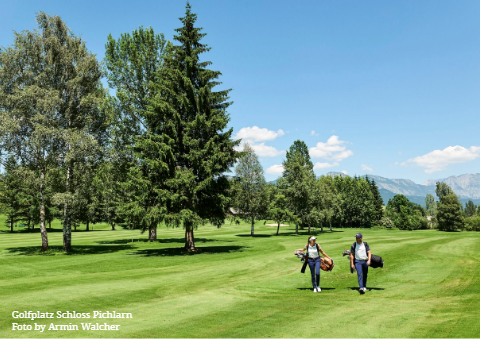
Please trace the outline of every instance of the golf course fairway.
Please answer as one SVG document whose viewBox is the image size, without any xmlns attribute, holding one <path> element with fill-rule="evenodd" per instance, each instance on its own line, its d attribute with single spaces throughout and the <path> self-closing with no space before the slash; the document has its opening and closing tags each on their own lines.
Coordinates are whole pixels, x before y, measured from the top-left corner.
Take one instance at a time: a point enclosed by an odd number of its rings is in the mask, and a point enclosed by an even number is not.
<svg viewBox="0 0 480 339">
<path fill-rule="evenodd" d="M 255 237 L 250 237 L 250 225 L 203 226 L 194 232 L 199 253 L 193 255 L 182 252 L 184 229 L 158 228 L 158 242 L 149 243 L 139 230 L 110 230 L 108 225 L 93 225 L 93 231 L 72 232 L 73 254 L 62 253 L 62 232 L 58 221 L 48 235 L 51 251 L 41 255 L 39 233 L 0 233 L 1 297 L 0 337 L 113 337 L 117 338 L 150 337 L 272 337 L 421 337 L 480 337 L 480 232 L 442 232 L 435 230 L 408 231 L 340 228 L 317 234 L 319 245 L 336 262 L 332 272 L 321 272 L 321 293 L 312 293 L 309 269 L 304 275 L 300 273 L 301 261 L 293 255 L 294 250 L 304 246 L 308 237 L 306 230 L 295 236 L 294 227 L 281 227 L 279 236 L 275 236 L 276 227 L 264 225 L 262 220 L 255 227 Z M 349 273 L 349 260 L 341 255 L 344 249 L 349 249 L 360 230 L 373 253 L 382 256 L 385 261 L 385 268 L 370 269 L 366 295 L 359 295 L 356 274 Z M 132 313 L 132 319 L 13 319 L 13 311 L 68 312 L 91 313 L 95 311 Z M 82 330 L 81 323 L 119 324 L 119 330 Z M 12 323 L 48 325 L 43 332 L 32 330 L 12 330 Z M 48 330 L 51 323 L 55 325 L 77 324 L 80 330 Z"/>
</svg>

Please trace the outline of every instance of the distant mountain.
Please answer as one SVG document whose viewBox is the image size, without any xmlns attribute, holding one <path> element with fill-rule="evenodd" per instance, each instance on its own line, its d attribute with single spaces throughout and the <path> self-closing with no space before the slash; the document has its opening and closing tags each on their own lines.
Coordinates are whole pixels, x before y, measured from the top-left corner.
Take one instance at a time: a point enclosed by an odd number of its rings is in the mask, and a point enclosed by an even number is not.
<svg viewBox="0 0 480 339">
<path fill-rule="evenodd" d="M 443 179 L 432 179 L 426 181 L 421 185 L 407 179 L 390 179 L 375 175 L 368 175 L 368 177 L 375 180 L 385 204 L 396 194 L 403 194 L 411 201 L 423 205 L 425 204 L 425 196 L 428 194 L 432 194 L 436 199 L 435 188 L 436 181 L 444 182 L 448 184 L 460 198 L 461 203 L 465 203 L 469 200 L 471 200 L 476 204 L 480 204 L 480 174 L 466 174 L 457 177 L 453 176 Z M 334 176 L 347 176 L 340 172 L 330 172 L 325 175 Z"/>
<path fill-rule="evenodd" d="M 443 179 L 431 179 L 424 182 L 423 185 L 429 186 L 430 185 L 434 185 L 437 181 L 446 183 L 453 189 L 455 193 L 461 197 L 469 198 L 474 199 L 480 199 L 480 173 L 475 174 L 467 174 L 461 175 L 457 177 L 453 176 Z"/>
</svg>

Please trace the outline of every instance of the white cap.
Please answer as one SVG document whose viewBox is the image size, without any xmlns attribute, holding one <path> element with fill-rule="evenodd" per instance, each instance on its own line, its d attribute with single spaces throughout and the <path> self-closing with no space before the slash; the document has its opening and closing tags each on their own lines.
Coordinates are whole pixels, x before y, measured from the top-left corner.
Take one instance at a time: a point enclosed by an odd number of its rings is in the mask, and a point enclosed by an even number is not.
<svg viewBox="0 0 480 339">
<path fill-rule="evenodd" d="M 318 239 L 314 236 L 313 236 L 309 239 L 311 240 L 315 240 Z"/>
</svg>

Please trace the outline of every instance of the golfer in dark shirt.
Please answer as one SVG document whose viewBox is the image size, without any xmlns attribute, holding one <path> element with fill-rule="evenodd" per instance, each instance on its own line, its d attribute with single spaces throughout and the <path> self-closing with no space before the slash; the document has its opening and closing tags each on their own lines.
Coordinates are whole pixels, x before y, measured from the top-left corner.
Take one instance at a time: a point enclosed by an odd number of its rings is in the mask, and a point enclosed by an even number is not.
<svg viewBox="0 0 480 339">
<path fill-rule="evenodd" d="M 357 274 L 359 287 L 359 291 L 362 295 L 365 293 L 368 273 L 368 266 L 370 266 L 371 260 L 371 252 L 368 244 L 364 243 L 362 234 L 358 233 L 356 236 L 356 242 L 352 244 L 350 256 L 351 266 L 352 270 L 356 268 Z"/>
</svg>

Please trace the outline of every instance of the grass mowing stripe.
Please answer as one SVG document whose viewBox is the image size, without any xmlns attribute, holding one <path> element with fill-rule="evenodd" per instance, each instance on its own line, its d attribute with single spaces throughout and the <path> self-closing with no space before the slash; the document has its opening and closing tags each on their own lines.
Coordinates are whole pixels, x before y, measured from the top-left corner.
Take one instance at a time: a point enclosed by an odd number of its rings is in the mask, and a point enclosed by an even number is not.
<svg viewBox="0 0 480 339">
<path fill-rule="evenodd" d="M 0 337 L 32 337 L 33 332 L 11 332 L 11 311 L 20 308 L 91 312 L 95 310 L 115 310 L 133 313 L 134 319 L 122 319 L 120 332 L 43 332 L 42 337 L 357 337 L 478 337 L 479 303 L 479 267 L 476 252 L 480 244 L 480 235 L 476 233 L 444 233 L 436 231 L 419 231 L 361 230 L 374 253 L 382 256 L 387 261 L 384 269 L 370 269 L 368 286 L 375 288 L 361 297 L 357 292 L 356 275 L 349 274 L 349 260 L 341 256 L 342 250 L 350 248 L 358 229 L 343 229 L 318 234 L 318 241 L 326 252 L 335 259 L 335 270 L 321 273 L 322 293 L 312 294 L 309 271 L 304 275 L 299 273 L 301 264 L 292 251 L 305 245 L 308 236 L 304 231 L 297 237 L 292 227 L 281 228 L 281 236 L 274 236 L 276 229 L 262 224 L 255 225 L 256 238 L 249 237 L 250 225 L 225 225 L 220 229 L 205 225 L 196 231 L 197 244 L 204 252 L 196 255 L 182 255 L 178 248 L 183 245 L 183 229 L 158 228 L 159 241 L 154 243 L 143 241 L 147 235 L 135 230 L 108 230 L 108 225 L 96 225 L 93 232 L 73 232 L 73 245 L 79 249 L 72 256 L 53 250 L 51 255 L 42 255 L 28 248 L 38 248 L 40 241 L 39 233 L 0 234 L 0 263 L 2 288 L 0 318 Z M 48 234 L 51 245 L 60 247 L 62 239 L 59 224 L 54 224 L 55 231 Z M 65 320 L 58 323 L 79 322 L 75 319 Z M 120 322 L 109 318 L 108 323 Z"/>
</svg>

